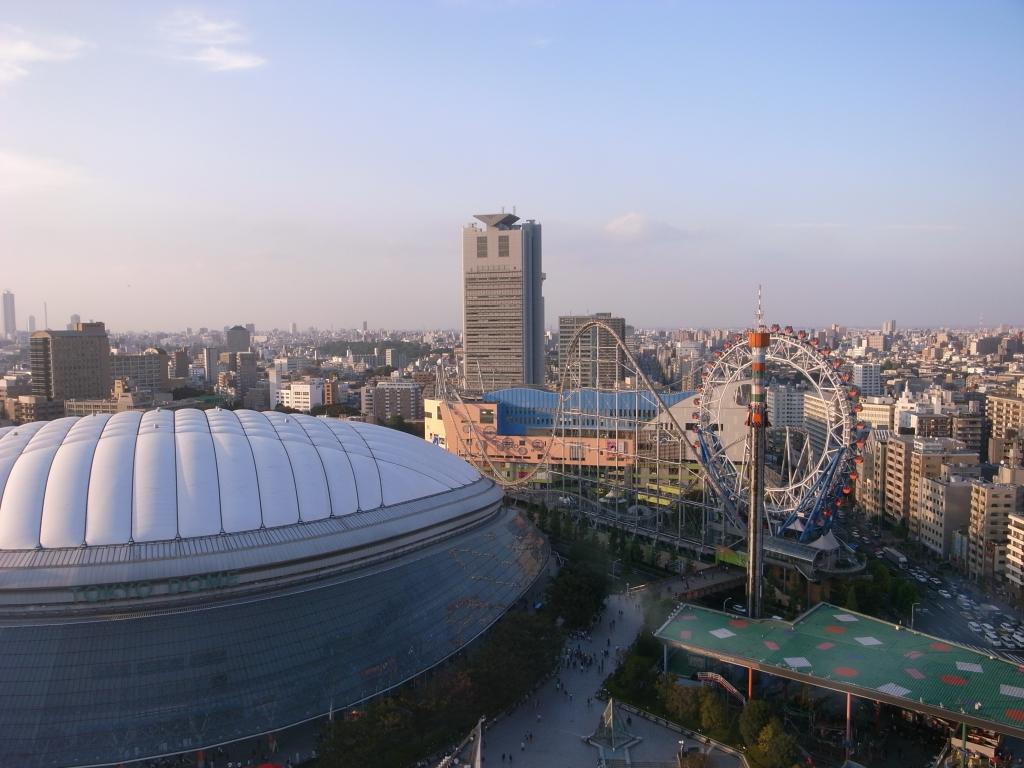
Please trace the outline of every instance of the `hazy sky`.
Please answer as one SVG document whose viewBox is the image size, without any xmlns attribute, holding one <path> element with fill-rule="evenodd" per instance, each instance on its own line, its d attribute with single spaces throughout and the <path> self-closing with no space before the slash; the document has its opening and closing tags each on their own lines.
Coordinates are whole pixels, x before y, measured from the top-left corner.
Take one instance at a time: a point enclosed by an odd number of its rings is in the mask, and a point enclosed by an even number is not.
<svg viewBox="0 0 1024 768">
<path fill-rule="evenodd" d="M 120 330 L 230 324 L 399 327 L 460 326 L 460 228 L 475 213 L 511 208 L 543 223 L 548 326 L 564 312 L 611 311 L 644 326 L 738 325 L 750 322 L 757 282 L 764 282 L 768 319 L 796 325 L 877 324 L 890 316 L 902 325 L 1024 323 L 1024 2 L 688 2 L 506 1 L 162 3 L 0 0 L 0 287 L 16 291 L 20 327 L 48 301 L 51 326 L 62 324 L 72 311 Z"/>
</svg>

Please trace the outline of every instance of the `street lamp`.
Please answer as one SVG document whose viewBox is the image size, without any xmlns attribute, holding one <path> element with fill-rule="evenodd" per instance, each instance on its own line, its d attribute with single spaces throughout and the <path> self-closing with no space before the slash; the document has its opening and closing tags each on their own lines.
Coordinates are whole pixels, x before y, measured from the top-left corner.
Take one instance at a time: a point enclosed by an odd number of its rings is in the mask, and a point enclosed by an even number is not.
<svg viewBox="0 0 1024 768">
<path fill-rule="evenodd" d="M 914 629 L 914 611 L 915 607 L 920 605 L 920 602 L 914 602 L 911 607 L 911 624 L 910 622 L 911 629 Z"/>
</svg>

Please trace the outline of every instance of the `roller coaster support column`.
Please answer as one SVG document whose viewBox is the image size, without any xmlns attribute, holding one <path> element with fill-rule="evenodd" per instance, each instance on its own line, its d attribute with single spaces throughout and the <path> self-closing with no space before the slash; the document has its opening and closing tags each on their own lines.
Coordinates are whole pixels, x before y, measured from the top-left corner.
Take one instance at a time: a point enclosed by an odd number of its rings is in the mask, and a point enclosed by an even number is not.
<svg viewBox="0 0 1024 768">
<path fill-rule="evenodd" d="M 849 761 L 851 757 L 853 744 L 852 735 L 852 697 L 850 693 L 846 694 L 846 729 L 845 733 L 846 753 L 846 760 Z"/>
<path fill-rule="evenodd" d="M 748 339 L 752 360 L 750 413 L 747 422 L 750 429 L 750 494 L 748 510 L 747 548 L 748 552 L 747 595 L 747 616 L 756 619 L 761 617 L 763 596 L 763 538 L 764 516 L 764 467 L 765 461 L 767 417 L 765 387 L 766 359 L 771 334 L 762 327 L 749 333 Z"/>
</svg>

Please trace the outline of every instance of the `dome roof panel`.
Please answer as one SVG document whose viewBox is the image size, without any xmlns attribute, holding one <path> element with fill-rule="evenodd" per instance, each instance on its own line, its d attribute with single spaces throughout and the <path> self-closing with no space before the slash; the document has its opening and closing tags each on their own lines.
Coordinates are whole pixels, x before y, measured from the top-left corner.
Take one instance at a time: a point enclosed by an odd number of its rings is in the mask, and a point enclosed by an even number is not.
<svg viewBox="0 0 1024 768">
<path fill-rule="evenodd" d="M 11 550 L 128 544 L 242 532 L 301 523 L 377 509 L 451 491 L 480 479 L 476 470 L 450 454 L 415 437 L 379 426 L 297 414 L 159 409 L 155 411 L 61 419 L 0 430 L 0 549 Z"/>
</svg>

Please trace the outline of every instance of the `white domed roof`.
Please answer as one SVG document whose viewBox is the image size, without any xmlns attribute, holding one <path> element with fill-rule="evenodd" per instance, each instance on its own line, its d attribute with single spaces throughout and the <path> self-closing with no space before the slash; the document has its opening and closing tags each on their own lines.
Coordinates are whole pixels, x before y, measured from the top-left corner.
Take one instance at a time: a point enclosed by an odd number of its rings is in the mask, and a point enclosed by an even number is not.
<svg viewBox="0 0 1024 768">
<path fill-rule="evenodd" d="M 184 409 L 73 417 L 0 429 L 0 551 L 151 542 L 277 527 L 386 507 L 464 487 L 480 479 L 479 472 L 457 457 L 408 434 L 364 423 L 273 412 Z"/>
</svg>

